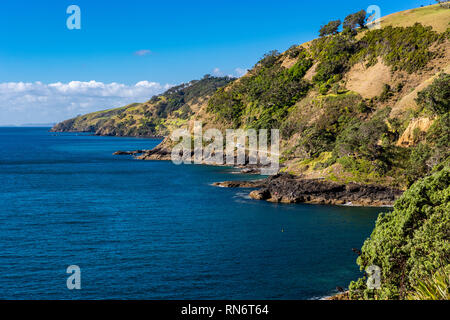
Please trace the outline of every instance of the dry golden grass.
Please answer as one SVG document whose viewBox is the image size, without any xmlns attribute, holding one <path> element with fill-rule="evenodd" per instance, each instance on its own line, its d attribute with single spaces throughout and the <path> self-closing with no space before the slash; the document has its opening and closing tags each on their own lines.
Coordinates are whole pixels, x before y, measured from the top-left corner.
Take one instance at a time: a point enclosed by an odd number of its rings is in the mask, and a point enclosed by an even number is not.
<svg viewBox="0 0 450 320">
<path fill-rule="evenodd" d="M 435 31 L 442 32 L 446 31 L 447 28 L 450 27 L 450 9 L 441 7 L 438 5 L 433 5 L 425 7 L 407 10 L 392 14 L 381 18 L 381 27 L 391 26 L 398 27 L 400 26 L 403 27 L 411 26 L 417 22 L 427 26 L 432 26 Z"/>
</svg>

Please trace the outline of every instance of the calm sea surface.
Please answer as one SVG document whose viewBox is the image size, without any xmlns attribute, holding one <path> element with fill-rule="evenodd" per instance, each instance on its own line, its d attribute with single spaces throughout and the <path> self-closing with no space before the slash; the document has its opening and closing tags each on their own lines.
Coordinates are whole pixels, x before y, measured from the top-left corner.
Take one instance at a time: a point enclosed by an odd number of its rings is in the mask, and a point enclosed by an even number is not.
<svg viewBox="0 0 450 320">
<path fill-rule="evenodd" d="M 334 293 L 336 285 L 345 287 L 360 274 L 352 248 L 359 248 L 372 231 L 379 209 L 302 205 L 283 205 L 249 200 L 247 191 L 212 187 L 212 182 L 248 178 L 225 168 L 198 166 L 176 166 L 169 162 L 145 162 L 111 155 L 116 150 L 148 149 L 158 145 L 158 140 L 91 136 L 84 134 L 52 134 L 45 128 L 0 128 L 0 299 L 315 299 Z M 81 269 L 81 290 L 68 290 L 66 286 L 66 267 L 77 264 Z"/>
</svg>

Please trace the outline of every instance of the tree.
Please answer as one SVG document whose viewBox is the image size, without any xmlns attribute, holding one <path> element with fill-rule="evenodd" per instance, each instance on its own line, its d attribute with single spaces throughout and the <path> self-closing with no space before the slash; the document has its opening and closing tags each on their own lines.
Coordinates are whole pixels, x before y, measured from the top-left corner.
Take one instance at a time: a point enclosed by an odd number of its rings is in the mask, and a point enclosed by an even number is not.
<svg viewBox="0 0 450 320">
<path fill-rule="evenodd" d="M 341 20 L 334 20 L 336 21 L 331 21 L 327 24 L 321 27 L 320 31 L 320 37 L 321 37 L 338 33 L 338 29 L 341 24 Z"/>
<path fill-rule="evenodd" d="M 364 9 L 360 11 L 349 15 L 345 18 L 343 26 L 344 28 L 345 29 L 355 30 L 358 26 L 362 28 L 366 27 L 365 26 L 367 13 Z"/>
</svg>

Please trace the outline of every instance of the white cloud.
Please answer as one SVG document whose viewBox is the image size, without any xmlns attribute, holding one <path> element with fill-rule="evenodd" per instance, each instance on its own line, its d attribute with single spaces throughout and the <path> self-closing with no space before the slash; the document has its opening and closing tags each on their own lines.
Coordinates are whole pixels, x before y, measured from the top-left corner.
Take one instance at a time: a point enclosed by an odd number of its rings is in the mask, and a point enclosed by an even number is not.
<svg viewBox="0 0 450 320">
<path fill-rule="evenodd" d="M 151 54 L 151 51 L 146 49 L 142 49 L 144 50 L 139 50 L 135 52 L 134 51 L 134 55 L 141 56 L 145 56 Z"/>
<path fill-rule="evenodd" d="M 237 68 L 236 67 L 235 72 L 238 77 L 240 77 L 246 74 L 247 72 L 247 70 L 241 68 Z"/>
<path fill-rule="evenodd" d="M 248 70 L 240 68 L 236 68 L 232 73 L 228 74 L 227 75 L 227 76 L 232 77 L 238 77 L 238 78 L 246 74 Z M 221 77 L 225 75 L 225 73 L 219 68 L 217 67 L 213 69 L 212 74 L 213 75 L 217 77 Z"/>
<path fill-rule="evenodd" d="M 213 73 L 213 75 L 219 77 L 223 75 L 222 71 L 218 68 L 216 68 L 218 67 L 214 68 Z"/>
<path fill-rule="evenodd" d="M 149 100 L 153 95 L 160 94 L 172 86 L 168 84 L 163 85 L 157 82 L 141 81 L 132 86 L 115 82 L 107 83 L 92 81 L 87 82 L 75 81 L 67 83 L 60 82 L 48 84 L 37 82 L 30 83 L 18 82 L 0 83 L 0 124 L 44 123 L 61 121 L 77 115 L 126 105 L 135 102 L 143 102 Z"/>
</svg>

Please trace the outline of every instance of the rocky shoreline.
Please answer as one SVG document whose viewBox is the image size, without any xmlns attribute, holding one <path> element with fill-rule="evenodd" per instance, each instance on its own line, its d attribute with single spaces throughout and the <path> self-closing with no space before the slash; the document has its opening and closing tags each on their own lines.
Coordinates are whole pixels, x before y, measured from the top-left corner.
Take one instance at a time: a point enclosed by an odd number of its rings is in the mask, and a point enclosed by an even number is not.
<svg viewBox="0 0 450 320">
<path fill-rule="evenodd" d="M 308 179 L 284 173 L 282 173 L 260 180 L 234 181 L 217 182 L 212 185 L 219 187 L 257 189 L 248 194 L 252 199 L 259 200 L 263 200 L 274 203 L 283 203 L 290 204 L 301 203 L 331 205 L 339 205 L 373 207 L 388 207 L 393 206 L 394 202 L 402 195 L 403 191 L 398 189 L 383 186 L 358 184 L 356 183 L 342 184 L 322 179 Z M 131 155 L 140 160 L 167 161 L 171 161 L 171 149 L 160 145 L 151 150 L 121 151 L 114 153 L 116 155 Z M 252 174 L 258 174 L 259 170 L 258 166 L 240 166 L 241 173 Z"/>
<path fill-rule="evenodd" d="M 285 203 L 289 204 L 298 203 L 302 203 L 332 205 L 340 205 L 374 207 L 393 206 L 395 200 L 399 198 L 403 192 L 397 189 L 380 186 L 356 184 L 357 183 L 342 184 L 320 179 L 305 179 L 287 174 L 279 174 L 263 180 L 251 181 L 230 181 L 213 184 L 216 186 L 235 188 L 257 188 L 249 194 L 251 198 L 257 200 L 263 200 L 275 203 Z"/>
</svg>

